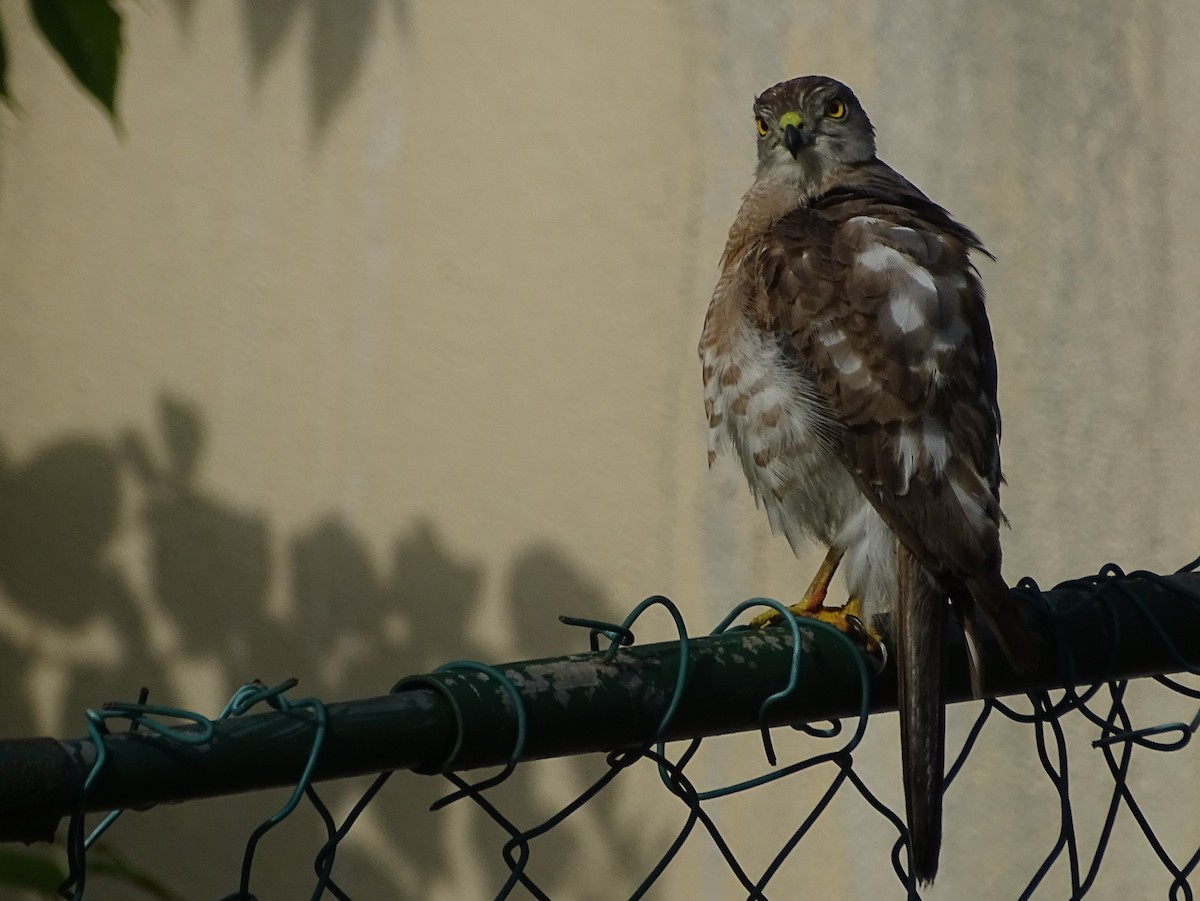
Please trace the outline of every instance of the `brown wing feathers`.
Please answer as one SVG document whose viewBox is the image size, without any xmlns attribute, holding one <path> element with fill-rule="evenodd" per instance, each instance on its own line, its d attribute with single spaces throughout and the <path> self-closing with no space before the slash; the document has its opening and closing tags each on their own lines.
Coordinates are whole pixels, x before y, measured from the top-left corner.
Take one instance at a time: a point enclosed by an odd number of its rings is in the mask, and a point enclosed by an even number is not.
<svg viewBox="0 0 1200 901">
<path fill-rule="evenodd" d="M 1012 608 L 1000 576 L 998 413 L 995 400 L 995 364 L 981 287 L 968 258 L 968 250 L 981 247 L 976 236 L 918 193 L 883 200 L 841 190 L 786 215 L 769 232 L 758 254 L 763 297 L 772 305 L 766 313 L 794 363 L 813 377 L 842 427 L 840 449 L 848 469 L 901 541 L 930 573 L 947 581 L 947 592 L 966 604 L 975 591 L 951 590 L 967 584 L 978 588 L 981 602 L 1014 666 L 1025 669 L 1034 653 L 1021 627 L 1006 628 Z"/>
</svg>

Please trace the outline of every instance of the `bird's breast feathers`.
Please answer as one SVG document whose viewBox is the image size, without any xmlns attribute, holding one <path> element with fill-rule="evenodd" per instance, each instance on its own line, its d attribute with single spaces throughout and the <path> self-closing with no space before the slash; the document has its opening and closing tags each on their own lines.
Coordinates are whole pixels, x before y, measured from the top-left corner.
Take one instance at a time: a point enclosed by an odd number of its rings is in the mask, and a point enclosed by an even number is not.
<svg viewBox="0 0 1200 901">
<path fill-rule="evenodd" d="M 764 507 L 774 531 L 784 533 L 794 548 L 808 536 L 831 544 L 841 522 L 862 499 L 836 450 L 838 426 L 811 378 L 788 364 L 774 336 L 757 329 L 738 316 L 723 330 L 706 328 L 701 344 L 710 466 L 724 446 L 732 446 L 757 502 Z"/>
</svg>

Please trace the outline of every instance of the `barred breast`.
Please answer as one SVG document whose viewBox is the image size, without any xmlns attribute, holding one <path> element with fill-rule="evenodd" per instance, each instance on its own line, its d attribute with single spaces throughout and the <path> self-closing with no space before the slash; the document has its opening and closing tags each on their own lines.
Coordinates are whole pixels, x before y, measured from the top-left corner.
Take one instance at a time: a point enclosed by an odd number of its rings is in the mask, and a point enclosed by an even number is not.
<svg viewBox="0 0 1200 901">
<path fill-rule="evenodd" d="M 796 553 L 810 539 L 845 553 L 841 566 L 849 593 L 863 599 L 868 620 L 893 607 L 895 596 L 895 537 L 855 481 L 840 454 L 841 427 L 815 383 L 786 359 L 774 331 L 760 328 L 746 316 L 749 286 L 740 283 L 738 265 L 727 265 L 714 291 L 698 348 L 702 365 L 705 410 L 708 422 L 708 460 L 710 468 L 724 448 L 732 447 L 758 505 L 764 509 L 772 530 L 785 536 Z"/>
<path fill-rule="evenodd" d="M 723 447 L 733 447 L 755 499 L 764 508 L 773 531 L 785 535 L 795 550 L 805 539 L 815 539 L 827 545 L 834 544 L 844 521 L 863 498 L 835 451 L 836 425 L 814 384 L 804 375 L 787 365 L 771 336 L 742 321 L 721 330 L 706 328 L 700 346 L 704 384 L 705 408 L 708 421 L 708 455 L 710 467 Z"/>
</svg>

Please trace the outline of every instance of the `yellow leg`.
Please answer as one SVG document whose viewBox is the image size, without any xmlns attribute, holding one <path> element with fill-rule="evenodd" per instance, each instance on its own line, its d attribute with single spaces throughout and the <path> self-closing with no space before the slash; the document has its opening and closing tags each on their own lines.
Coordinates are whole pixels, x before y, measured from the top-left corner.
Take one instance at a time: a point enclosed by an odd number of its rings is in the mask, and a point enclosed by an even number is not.
<svg viewBox="0 0 1200 901">
<path fill-rule="evenodd" d="M 867 626 L 863 620 L 863 600 L 859 597 L 852 595 L 842 607 L 826 607 L 824 603 L 830 583 L 842 557 L 842 551 L 831 548 L 822 563 L 800 602 L 788 608 L 791 614 L 827 623 L 860 641 L 869 652 L 876 653 L 881 647 L 881 636 L 877 631 Z M 762 628 L 782 621 L 781 615 L 772 610 L 757 616 L 749 622 L 752 628 Z"/>
<path fill-rule="evenodd" d="M 831 547 L 800 602 L 788 609 L 800 616 L 810 616 L 824 609 L 824 602 L 830 584 L 842 557 L 842 551 Z M 749 624 L 753 628 L 761 628 L 782 621 L 781 615 L 772 610 L 754 617 Z"/>
<path fill-rule="evenodd" d="M 795 606 L 813 610 L 823 609 L 829 586 L 843 556 L 843 551 L 831 547 L 814 577 L 801 602 Z"/>
</svg>

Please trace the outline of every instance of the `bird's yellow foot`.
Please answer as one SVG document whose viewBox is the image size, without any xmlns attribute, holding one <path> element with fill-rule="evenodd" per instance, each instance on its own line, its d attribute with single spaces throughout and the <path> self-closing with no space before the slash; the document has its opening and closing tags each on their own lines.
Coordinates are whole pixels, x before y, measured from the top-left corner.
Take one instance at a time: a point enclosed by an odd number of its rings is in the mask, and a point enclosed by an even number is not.
<svg viewBox="0 0 1200 901">
<path fill-rule="evenodd" d="M 842 556 L 842 551 L 831 547 L 812 580 L 800 603 L 790 608 L 793 613 L 800 616 L 812 616 L 815 612 L 824 610 L 824 602 L 830 584 Z M 782 615 L 772 610 L 754 618 L 749 625 L 753 628 L 760 628 L 782 621 Z"/>
<path fill-rule="evenodd" d="M 863 646 L 868 653 L 879 656 L 882 652 L 882 637 L 880 633 L 866 624 L 863 618 L 863 600 L 855 596 L 850 597 L 845 605 L 838 607 L 828 607 L 824 605 L 824 592 L 816 599 L 806 595 L 801 602 L 788 608 L 793 615 L 826 623 L 833 626 Z M 751 628 L 761 628 L 781 622 L 783 618 L 776 610 L 770 610 L 754 618 L 750 623 Z"/>
</svg>

